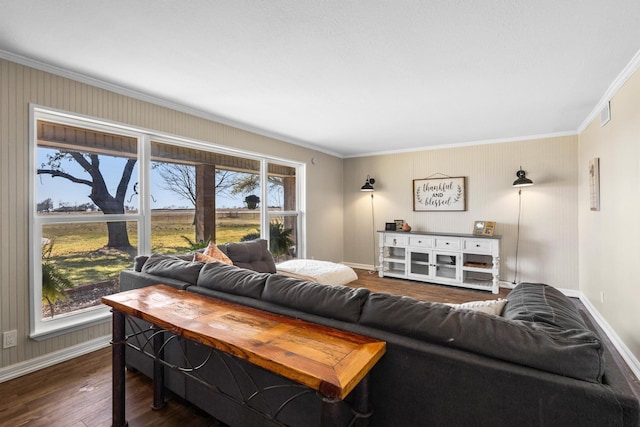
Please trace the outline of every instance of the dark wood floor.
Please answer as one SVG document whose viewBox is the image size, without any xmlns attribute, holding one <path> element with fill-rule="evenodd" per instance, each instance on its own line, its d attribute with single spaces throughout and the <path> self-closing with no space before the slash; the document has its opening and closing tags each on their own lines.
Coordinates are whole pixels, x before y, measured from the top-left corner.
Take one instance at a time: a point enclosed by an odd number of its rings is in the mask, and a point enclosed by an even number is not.
<svg viewBox="0 0 640 427">
<path fill-rule="evenodd" d="M 510 290 L 501 288 L 499 294 L 495 295 L 488 291 L 467 289 L 449 286 L 429 284 L 413 281 L 390 278 L 380 278 L 376 272 L 358 269 L 354 269 L 358 275 L 358 279 L 348 284 L 348 286 L 357 287 L 363 287 L 375 292 L 384 292 L 394 294 L 409 296 L 418 300 L 427 301 L 453 303 L 462 303 L 472 301 L 489 300 L 501 298 L 505 298 Z"/>
<path fill-rule="evenodd" d="M 106 348 L 7 382 L 0 384 L 0 426 L 90 427 L 111 426 L 111 349 Z M 161 411 L 151 411 L 152 383 L 140 373 L 126 372 L 126 413 L 130 427 L 149 426 L 195 426 L 222 426 L 216 420 L 202 413 L 180 399 L 172 398 Z M 359 278 L 350 285 L 364 287 L 376 292 L 385 292 L 411 296 L 419 300 L 459 303 L 469 301 L 505 298 L 510 290 L 503 288 L 498 296 L 485 291 L 477 291 L 394 279 L 382 278 L 365 270 L 356 270 Z M 629 370 L 630 380 L 638 389 L 638 382 Z"/>
</svg>

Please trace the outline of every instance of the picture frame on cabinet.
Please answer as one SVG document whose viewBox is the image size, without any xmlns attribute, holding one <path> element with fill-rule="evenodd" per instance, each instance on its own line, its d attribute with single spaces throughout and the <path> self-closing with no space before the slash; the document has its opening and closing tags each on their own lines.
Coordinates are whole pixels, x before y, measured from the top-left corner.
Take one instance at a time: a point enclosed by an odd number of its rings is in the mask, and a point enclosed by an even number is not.
<svg viewBox="0 0 640 427">
<path fill-rule="evenodd" d="M 385 223 L 385 231 L 396 231 L 396 223 L 394 222 L 389 222 Z"/>
<path fill-rule="evenodd" d="M 473 234 L 476 235 L 482 235 L 484 231 L 485 222 L 483 221 L 475 221 L 474 223 L 473 230 Z"/>
<path fill-rule="evenodd" d="M 473 234 L 477 235 L 489 237 L 493 236 L 495 229 L 496 221 L 474 221 Z"/>
</svg>

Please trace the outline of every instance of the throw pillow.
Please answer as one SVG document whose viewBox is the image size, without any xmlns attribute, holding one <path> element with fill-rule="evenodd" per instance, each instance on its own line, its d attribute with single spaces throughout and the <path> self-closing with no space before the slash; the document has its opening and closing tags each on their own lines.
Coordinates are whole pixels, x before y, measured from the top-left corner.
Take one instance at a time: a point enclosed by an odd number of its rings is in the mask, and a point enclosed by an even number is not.
<svg viewBox="0 0 640 427">
<path fill-rule="evenodd" d="M 193 259 L 192 261 L 195 262 L 209 263 L 214 262 L 221 262 L 217 258 L 210 256 L 200 252 L 194 252 Z"/>
<path fill-rule="evenodd" d="M 232 260 L 219 249 L 215 243 L 211 242 L 207 247 L 202 254 L 197 251 L 194 256 L 194 261 L 210 262 L 215 261 L 219 261 L 229 265 L 233 265 Z M 202 259 L 196 259 L 199 255 L 202 255 Z M 207 256 L 207 259 L 203 258 Z"/>
<path fill-rule="evenodd" d="M 507 301 L 506 299 L 500 299 L 496 300 L 475 301 L 458 304 L 445 303 L 455 309 L 464 309 L 478 311 L 489 314 L 493 315 L 500 316 L 505 305 L 506 305 Z"/>
</svg>

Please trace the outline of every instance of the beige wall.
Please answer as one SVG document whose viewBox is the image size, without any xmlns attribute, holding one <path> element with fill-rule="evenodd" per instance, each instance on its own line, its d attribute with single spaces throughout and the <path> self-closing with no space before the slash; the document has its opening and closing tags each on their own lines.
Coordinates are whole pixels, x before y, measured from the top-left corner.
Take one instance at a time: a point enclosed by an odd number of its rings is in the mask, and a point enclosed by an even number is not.
<svg viewBox="0 0 640 427">
<path fill-rule="evenodd" d="M 30 103 L 145 128 L 307 163 L 307 223 L 308 237 L 307 256 L 336 261 L 342 261 L 342 159 L 182 113 L 0 59 L 0 332 L 18 329 L 18 347 L 0 350 L 0 368 L 24 362 L 110 334 L 110 327 L 108 323 L 38 342 L 29 339 L 28 250 L 29 241 L 28 204 L 28 146 L 28 116 Z M 310 162 L 313 157 L 317 160 L 314 166 Z"/>
<path fill-rule="evenodd" d="M 491 220 L 497 222 L 496 233 L 501 235 L 501 279 L 510 282 L 514 281 L 514 273 L 518 204 L 518 190 L 511 187 L 520 164 L 536 185 L 522 189 L 522 208 L 518 265 L 518 281 L 544 282 L 560 288 L 577 292 L 579 288 L 577 270 L 578 257 L 577 194 L 577 148 L 578 139 L 576 135 L 553 138 L 531 140 L 346 159 L 344 163 L 345 233 L 345 262 L 370 265 L 373 261 L 370 195 L 359 191 L 368 173 L 376 179 L 374 198 L 375 230 L 383 229 L 385 222 L 403 218 L 416 231 L 471 233 L 474 220 Z M 412 212 L 412 180 L 436 175 L 466 176 L 467 206 L 466 212 Z"/>
<path fill-rule="evenodd" d="M 581 290 L 595 308 L 615 332 L 636 360 L 640 359 L 640 281 L 637 269 L 640 258 L 640 148 L 640 72 L 636 71 L 611 100 L 611 121 L 602 128 L 598 117 L 580 134 L 578 163 L 579 173 L 579 202 L 578 209 L 580 245 L 579 274 Z M 597 156 L 600 160 L 601 211 L 590 211 L 588 169 L 589 160 Z"/>
</svg>

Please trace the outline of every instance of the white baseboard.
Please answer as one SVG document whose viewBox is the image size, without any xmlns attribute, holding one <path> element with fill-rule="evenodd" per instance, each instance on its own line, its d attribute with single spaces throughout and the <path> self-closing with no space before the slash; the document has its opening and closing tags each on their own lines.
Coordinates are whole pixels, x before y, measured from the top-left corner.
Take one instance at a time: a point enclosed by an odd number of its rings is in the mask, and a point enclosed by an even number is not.
<svg viewBox="0 0 640 427">
<path fill-rule="evenodd" d="M 111 335 L 107 336 L 101 337 L 70 347 L 44 355 L 0 369 L 0 383 L 7 381 L 74 358 L 110 346 Z"/>
<path fill-rule="evenodd" d="M 582 294 L 579 297 L 586 308 L 611 341 L 616 349 L 627 364 L 637 379 L 640 379 L 640 362 L 633 354 L 598 311 L 589 300 L 587 297 Z"/>
<path fill-rule="evenodd" d="M 377 273 L 377 268 L 374 268 L 374 266 L 365 264 L 348 263 L 344 262 L 342 264 L 352 268 L 366 270 L 372 271 L 376 271 Z"/>
</svg>

